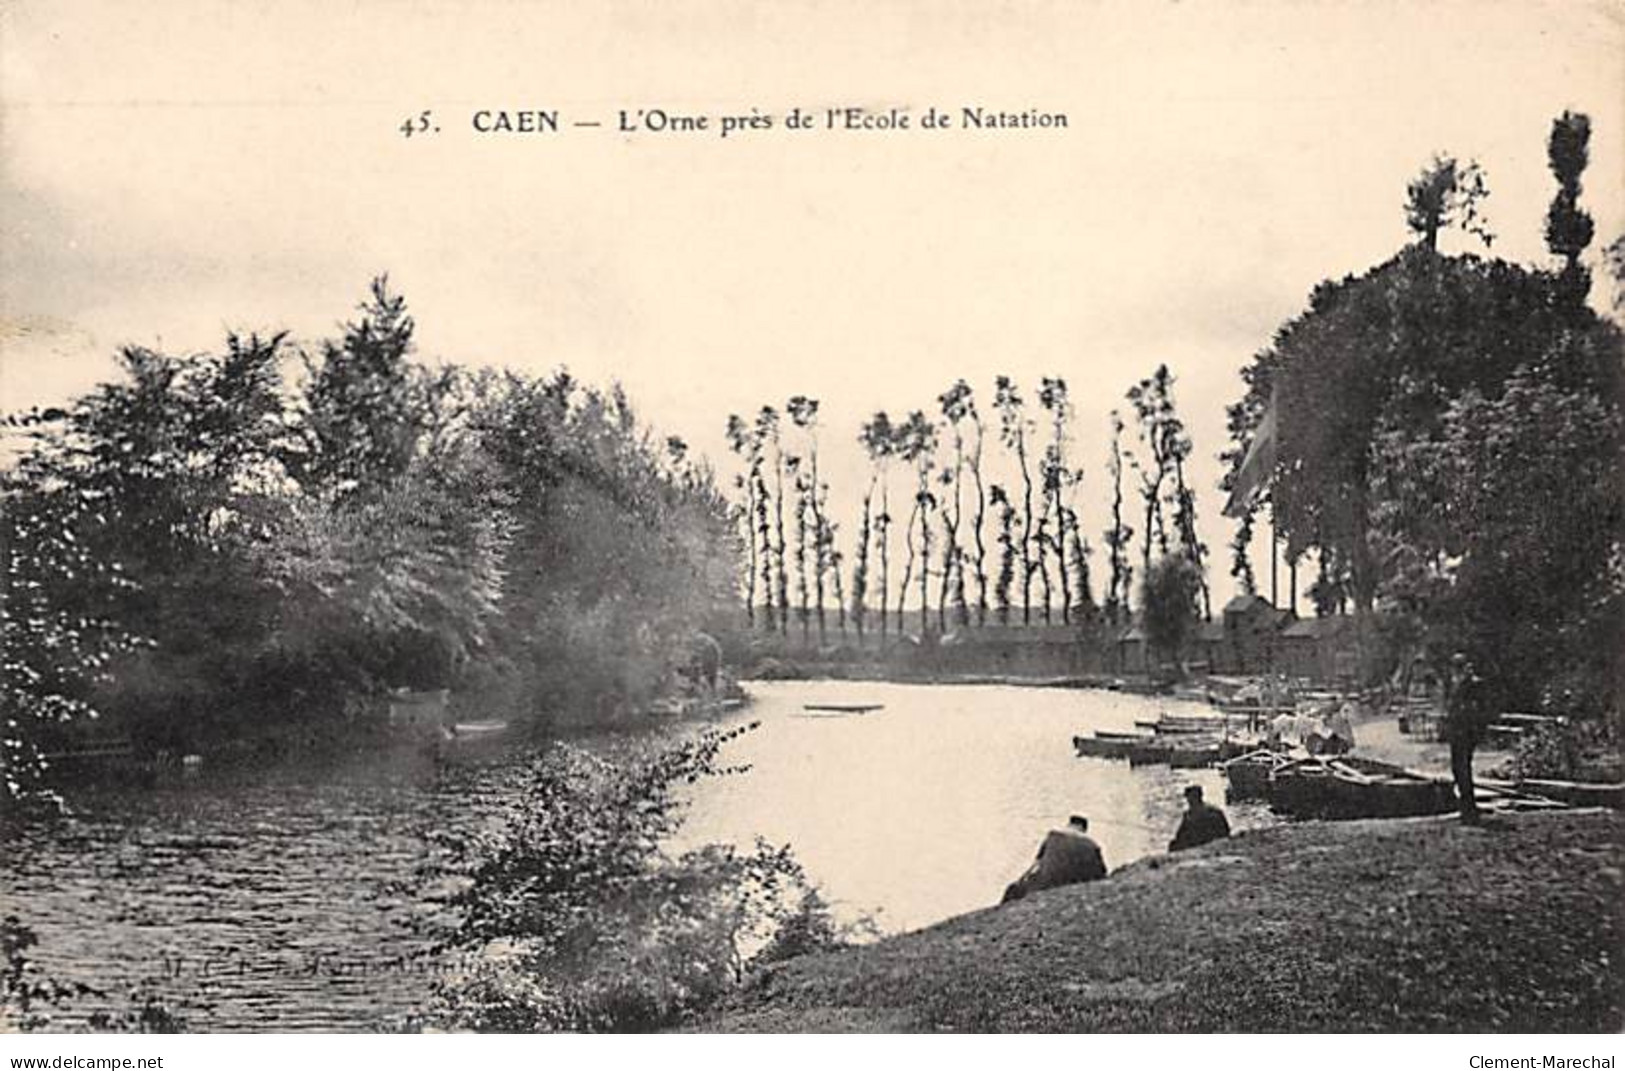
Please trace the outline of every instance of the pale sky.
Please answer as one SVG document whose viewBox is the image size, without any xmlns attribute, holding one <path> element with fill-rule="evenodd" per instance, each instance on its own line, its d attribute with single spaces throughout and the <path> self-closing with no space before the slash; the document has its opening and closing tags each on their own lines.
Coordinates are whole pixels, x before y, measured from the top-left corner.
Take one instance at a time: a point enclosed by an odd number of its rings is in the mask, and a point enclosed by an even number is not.
<svg viewBox="0 0 1625 1071">
<path fill-rule="evenodd" d="M 648 419 L 726 465 L 723 421 L 802 392 L 822 399 L 835 503 L 849 537 L 862 473 L 853 436 L 871 410 L 935 409 L 936 394 L 963 375 L 988 403 L 995 373 L 1015 375 L 1035 402 L 1039 376 L 1065 375 L 1077 401 L 1075 456 L 1087 470 L 1080 498 L 1098 586 L 1104 579 L 1106 415 L 1133 382 L 1168 362 L 1197 451 L 1194 479 L 1218 595 L 1230 594 L 1217 460 L 1240 370 L 1321 279 L 1369 268 L 1403 244 L 1403 187 L 1435 150 L 1478 159 L 1488 174 L 1497 255 L 1543 262 L 1542 218 L 1554 187 L 1544 161 L 1550 120 L 1566 107 L 1590 113 L 1594 132 L 1585 198 L 1602 245 L 1625 229 L 1625 7 L 1617 3 L 851 4 L 44 3 L 10 0 L 0 8 L 0 406 L 59 401 L 106 376 L 116 346 L 137 342 L 181 353 L 219 347 L 228 328 L 321 337 L 350 315 L 372 275 L 386 270 L 414 308 L 423 358 L 545 371 L 564 363 L 588 381 L 622 380 Z M 997 109 L 1066 112 L 1067 130 L 865 133 L 621 134 L 612 129 L 619 108 L 708 114 L 845 106 Z M 548 135 L 475 135 L 469 118 L 480 109 L 550 109 L 607 126 Z M 442 132 L 407 140 L 399 123 L 428 107 Z"/>
</svg>

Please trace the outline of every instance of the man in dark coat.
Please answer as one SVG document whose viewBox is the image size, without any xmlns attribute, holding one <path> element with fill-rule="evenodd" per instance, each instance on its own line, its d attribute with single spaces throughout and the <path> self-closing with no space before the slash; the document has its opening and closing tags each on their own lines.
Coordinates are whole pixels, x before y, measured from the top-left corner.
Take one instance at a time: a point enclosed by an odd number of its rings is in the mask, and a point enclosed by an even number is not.
<svg viewBox="0 0 1625 1071">
<path fill-rule="evenodd" d="M 1470 824 L 1479 822 L 1472 762 L 1475 749 L 1481 744 L 1495 705 L 1493 692 L 1489 684 L 1465 654 L 1458 653 L 1453 656 L 1447 682 L 1446 715 L 1439 736 L 1450 745 L 1450 760 L 1461 820 Z"/>
<path fill-rule="evenodd" d="M 1230 830 L 1227 819 L 1221 809 L 1205 804 L 1203 797 L 1203 789 L 1193 784 L 1185 789 L 1184 794 L 1188 806 L 1169 848 L 1170 851 L 1179 851 L 1229 837 Z"/>
<path fill-rule="evenodd" d="M 1032 867 L 1019 879 L 1006 889 L 1002 902 L 1008 903 L 1038 890 L 1105 878 L 1107 872 L 1100 846 L 1087 834 L 1088 820 L 1082 815 L 1072 815 L 1067 829 L 1050 831 L 1042 843 Z"/>
</svg>

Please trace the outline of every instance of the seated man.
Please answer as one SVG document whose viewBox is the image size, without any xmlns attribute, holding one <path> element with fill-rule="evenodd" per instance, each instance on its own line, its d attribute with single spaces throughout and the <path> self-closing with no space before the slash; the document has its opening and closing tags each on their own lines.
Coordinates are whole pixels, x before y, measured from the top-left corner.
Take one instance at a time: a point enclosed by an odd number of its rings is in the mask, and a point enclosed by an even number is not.
<svg viewBox="0 0 1625 1071">
<path fill-rule="evenodd" d="M 1006 903 L 1020 899 L 1031 892 L 1063 885 L 1100 879 L 1108 876 L 1100 847 L 1087 835 L 1088 819 L 1080 815 L 1072 815 L 1067 829 L 1050 831 L 1042 843 L 1032 867 L 1019 879 L 1007 888 L 1002 901 Z"/>
<path fill-rule="evenodd" d="M 1231 835 L 1227 819 L 1221 810 L 1206 804 L 1203 799 L 1203 791 L 1200 786 L 1192 785 L 1183 790 L 1188 807 L 1169 847 L 1169 851 L 1178 851 L 1199 846 Z"/>
</svg>

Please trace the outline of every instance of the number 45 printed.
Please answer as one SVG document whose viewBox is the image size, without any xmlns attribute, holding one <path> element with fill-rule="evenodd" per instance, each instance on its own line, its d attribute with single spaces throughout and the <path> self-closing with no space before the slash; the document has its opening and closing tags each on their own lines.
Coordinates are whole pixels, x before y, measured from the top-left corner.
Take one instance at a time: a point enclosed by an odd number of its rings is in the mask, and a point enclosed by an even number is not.
<svg viewBox="0 0 1625 1071">
<path fill-rule="evenodd" d="M 440 132 L 440 127 L 432 121 L 432 110 L 426 108 L 419 115 L 405 119 L 400 125 L 399 129 L 402 136 L 407 137 Z"/>
</svg>

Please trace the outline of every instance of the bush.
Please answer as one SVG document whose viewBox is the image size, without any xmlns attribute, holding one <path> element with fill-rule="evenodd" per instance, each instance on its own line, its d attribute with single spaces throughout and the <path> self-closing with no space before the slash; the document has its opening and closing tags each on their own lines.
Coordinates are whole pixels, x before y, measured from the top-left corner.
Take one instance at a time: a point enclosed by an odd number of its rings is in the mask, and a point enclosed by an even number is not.
<svg viewBox="0 0 1625 1071">
<path fill-rule="evenodd" d="M 558 746 L 534 769 L 522 808 L 498 831 L 451 847 L 466 885 L 453 901 L 462 918 L 446 945 L 466 955 L 462 972 L 442 988 L 442 1018 L 449 1027 L 501 1031 L 630 1031 L 662 1028 L 712 1004 L 744 981 L 755 957 L 767 949 L 777 958 L 837 941 L 837 932 L 789 851 L 759 842 L 750 853 L 715 845 L 673 857 L 661 847 L 681 823 L 680 785 L 744 769 L 718 765 L 718 751 L 753 726 L 724 731 L 709 730 L 652 754 L 612 763 L 572 747 Z"/>
<path fill-rule="evenodd" d="M 1625 770 L 1622 766 L 1618 728 L 1612 720 L 1604 718 L 1545 725 L 1521 739 L 1511 763 L 1513 775 L 1519 778 L 1614 782 L 1621 780 Z"/>
</svg>

